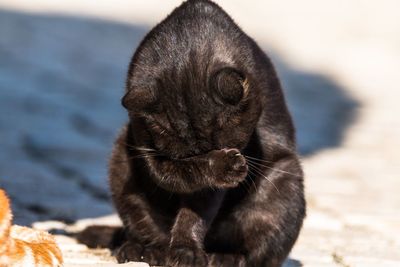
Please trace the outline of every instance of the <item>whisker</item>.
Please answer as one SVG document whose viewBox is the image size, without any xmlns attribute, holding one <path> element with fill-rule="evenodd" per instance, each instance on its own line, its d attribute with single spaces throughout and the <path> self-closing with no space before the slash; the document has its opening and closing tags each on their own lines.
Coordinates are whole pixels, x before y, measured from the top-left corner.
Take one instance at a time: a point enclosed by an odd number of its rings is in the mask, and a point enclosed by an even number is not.
<svg viewBox="0 0 400 267">
<path fill-rule="evenodd" d="M 265 176 L 264 171 L 256 166 L 251 164 L 248 164 L 249 168 L 250 171 L 251 169 L 254 173 L 255 174 L 263 174 L 261 175 Z"/>
<path fill-rule="evenodd" d="M 130 156 L 127 158 L 131 159 L 138 158 L 147 157 L 158 156 L 162 156 L 159 154 L 140 154 L 138 155 Z"/>
<path fill-rule="evenodd" d="M 250 170 L 250 167 L 248 171 L 249 171 L 249 177 L 251 181 L 254 186 L 255 191 L 257 188 L 257 187 L 254 181 L 254 177 L 252 177 L 256 175 L 251 171 L 253 170 Z"/>
<path fill-rule="evenodd" d="M 141 147 L 133 147 L 136 149 L 142 151 L 155 151 L 157 150 L 149 148 Z"/>
<path fill-rule="evenodd" d="M 126 145 L 130 148 L 131 148 L 141 151 L 150 151 L 154 152 L 157 150 L 150 148 L 138 146 L 133 146 L 125 143 L 125 145 Z"/>
<path fill-rule="evenodd" d="M 129 144 L 125 142 L 122 143 L 125 145 L 129 148 L 136 149 L 134 150 L 144 151 L 157 152 L 157 150 L 156 149 L 140 146 L 136 146 Z"/>
<path fill-rule="evenodd" d="M 245 188 L 248 194 L 252 193 L 250 192 L 251 188 L 251 185 L 247 182 L 249 181 L 244 180 L 245 186 Z"/>
<path fill-rule="evenodd" d="M 253 172 L 254 171 L 263 177 L 270 183 L 271 183 L 279 194 L 280 194 L 280 192 L 274 183 L 266 176 L 259 170 L 257 169 L 253 166 L 249 165 L 250 168 L 253 168 Z"/>
<path fill-rule="evenodd" d="M 251 160 L 247 160 L 247 163 L 251 163 L 252 164 L 260 167 L 264 167 L 268 169 L 282 173 L 288 174 L 296 177 L 302 177 L 302 175 L 300 175 L 286 171 L 279 169 L 268 166 L 257 162 L 255 162 Z"/>
<path fill-rule="evenodd" d="M 153 153 L 143 153 L 145 154 L 140 154 L 132 156 L 127 156 L 126 159 L 128 160 L 119 160 L 113 161 L 117 163 L 122 163 L 129 162 L 129 160 L 136 159 L 148 158 L 162 156 L 164 155 Z"/>
<path fill-rule="evenodd" d="M 263 167 L 270 167 L 268 165 L 256 162 L 249 159 L 247 159 L 247 162 L 249 162 L 253 164 L 254 165 L 260 166 Z"/>
<path fill-rule="evenodd" d="M 266 160 L 253 157 L 245 155 L 243 155 L 244 157 L 249 159 L 262 162 L 270 163 L 274 163 L 276 162 Z"/>
<path fill-rule="evenodd" d="M 250 189 L 251 191 L 251 186 L 247 180 L 246 178 L 245 180 L 243 180 L 244 185 L 245 185 L 244 187 L 249 195 L 251 193 Z M 250 171 L 249 169 L 248 176 L 250 176 Z M 250 179 L 252 180 L 251 177 Z"/>
<path fill-rule="evenodd" d="M 254 162 L 248 160 L 246 161 L 249 166 L 250 166 L 250 165 L 255 167 L 259 169 L 260 170 L 262 170 L 261 166 L 262 167 L 268 167 L 264 165 L 259 166 L 254 163 Z"/>
</svg>

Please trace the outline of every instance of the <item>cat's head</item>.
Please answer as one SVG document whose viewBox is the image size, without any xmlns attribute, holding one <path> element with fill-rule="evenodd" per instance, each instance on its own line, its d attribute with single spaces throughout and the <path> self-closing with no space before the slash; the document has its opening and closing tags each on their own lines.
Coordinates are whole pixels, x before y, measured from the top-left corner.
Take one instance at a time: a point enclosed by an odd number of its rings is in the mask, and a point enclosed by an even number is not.
<svg viewBox="0 0 400 267">
<path fill-rule="evenodd" d="M 279 88 L 273 67 L 254 41 L 245 34 L 241 30 L 224 11 L 215 4 L 208 1 L 187 1 L 174 11 L 145 37 L 136 51 L 129 67 L 125 95 L 122 100 L 122 104 L 129 112 L 132 143 L 156 154 L 165 156 L 172 159 L 171 164 L 179 160 L 201 155 L 210 155 L 210 151 L 236 151 L 232 157 L 218 157 L 219 168 L 225 172 L 234 165 L 238 165 L 240 170 L 245 169 L 242 159 L 239 165 L 229 159 L 233 157 L 241 158 L 240 152 L 245 148 L 254 132 L 262 112 L 267 105 L 266 99 L 272 99 L 273 105 L 281 107 L 282 103 L 273 99 L 280 98 L 279 91 L 267 97 L 266 88 Z M 156 169 L 146 157 L 150 168 Z M 193 173 L 184 173 L 186 177 L 193 176 Z M 228 175 L 214 170 L 220 176 Z"/>
<path fill-rule="evenodd" d="M 188 1 L 181 5 L 147 35 L 136 51 L 129 68 L 127 83 L 127 92 L 122 101 L 123 106 L 129 111 L 131 120 L 140 120 L 148 135 L 145 145 L 173 158 L 183 158 L 201 154 L 217 149 L 230 148 L 242 149 L 246 146 L 259 118 L 263 104 L 265 83 L 259 81 L 261 74 L 257 71 L 261 55 L 257 54 L 258 49 L 253 41 L 241 31 L 226 13 L 215 4 L 208 1 Z"/>
<path fill-rule="evenodd" d="M 207 73 L 202 73 L 204 69 L 185 69 L 181 70 L 169 69 L 162 75 L 153 77 L 152 81 L 144 84 L 134 84 L 123 98 L 122 102 L 134 119 L 140 119 L 145 127 L 149 138 L 142 145 L 149 146 L 163 154 L 178 159 L 189 157 L 206 153 L 212 150 L 227 148 L 235 148 L 241 150 L 246 146 L 259 118 L 261 105 L 261 99 L 257 90 L 253 88 L 251 83 L 245 72 L 232 66 L 225 66 L 221 67 L 217 65 L 216 69 L 212 69 Z"/>
</svg>

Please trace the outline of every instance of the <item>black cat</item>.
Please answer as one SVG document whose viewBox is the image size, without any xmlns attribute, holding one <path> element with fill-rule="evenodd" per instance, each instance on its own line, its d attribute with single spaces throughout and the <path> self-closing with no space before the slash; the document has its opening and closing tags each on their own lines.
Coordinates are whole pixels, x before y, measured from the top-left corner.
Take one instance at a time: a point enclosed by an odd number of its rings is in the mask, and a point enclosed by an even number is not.
<svg viewBox="0 0 400 267">
<path fill-rule="evenodd" d="M 302 170 L 296 152 L 293 123 L 287 109 L 279 81 L 271 62 L 254 41 L 244 33 L 218 5 L 206 0 L 194 0 L 185 2 L 147 34 L 134 55 L 129 68 L 125 94 L 122 103 L 129 113 L 130 120 L 116 142 L 110 165 L 110 182 L 113 200 L 124 225 L 123 243 L 115 251 L 118 261 L 145 261 L 152 265 L 183 266 L 280 266 L 290 251 L 299 233 L 305 213 Z"/>
</svg>

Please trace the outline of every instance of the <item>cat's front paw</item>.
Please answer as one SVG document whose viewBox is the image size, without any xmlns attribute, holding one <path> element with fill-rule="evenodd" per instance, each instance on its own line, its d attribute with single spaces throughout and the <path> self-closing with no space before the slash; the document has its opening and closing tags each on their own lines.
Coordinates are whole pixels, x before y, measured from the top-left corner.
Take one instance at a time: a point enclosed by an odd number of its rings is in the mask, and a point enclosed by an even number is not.
<svg viewBox="0 0 400 267">
<path fill-rule="evenodd" d="M 135 243 L 131 241 L 127 241 L 120 247 L 115 251 L 115 255 L 119 263 L 122 263 L 132 261 L 141 262 L 145 262 L 152 266 L 160 266 L 165 265 L 165 248 L 160 247 L 156 246 L 144 246 L 139 243 Z"/>
<path fill-rule="evenodd" d="M 245 157 L 242 155 L 238 149 L 226 149 L 216 150 L 211 152 L 210 168 L 212 169 L 216 178 L 216 186 L 221 187 L 234 187 L 244 180 L 247 175 L 248 169 Z"/>
<path fill-rule="evenodd" d="M 141 244 L 128 241 L 127 241 L 114 251 L 115 256 L 118 262 L 119 263 L 123 263 L 131 261 L 140 261 L 141 255 L 143 248 Z"/>
<path fill-rule="evenodd" d="M 233 266 L 238 267 L 245 267 L 245 259 L 244 255 L 238 254 L 228 254 L 214 253 L 209 255 L 209 267 L 229 267 Z"/>
<path fill-rule="evenodd" d="M 170 247 L 167 257 L 167 267 L 208 267 L 208 260 L 207 255 L 202 249 L 183 246 L 179 246 L 175 247 Z"/>
</svg>

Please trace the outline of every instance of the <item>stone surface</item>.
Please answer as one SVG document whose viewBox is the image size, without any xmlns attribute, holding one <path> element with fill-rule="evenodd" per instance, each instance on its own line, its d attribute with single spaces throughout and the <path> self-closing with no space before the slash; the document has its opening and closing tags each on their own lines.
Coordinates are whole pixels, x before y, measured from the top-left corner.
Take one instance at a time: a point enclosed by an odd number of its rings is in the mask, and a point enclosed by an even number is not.
<svg viewBox="0 0 400 267">
<path fill-rule="evenodd" d="M 400 22 L 398 18 L 399 2 L 390 0 L 378 1 L 292 1 L 286 0 L 250 1 L 218 1 L 235 19 L 272 57 L 277 66 L 298 131 L 298 141 L 306 176 L 308 215 L 301 234 L 285 266 L 400 266 L 400 181 L 398 174 L 400 170 L 400 105 L 398 105 L 400 77 Z M 90 223 L 118 224 L 110 203 L 107 190 L 107 159 L 111 149 L 113 138 L 127 117 L 119 103 L 123 92 L 125 73 L 133 50 L 149 28 L 171 11 L 180 1 L 140 1 L 40 0 L 0 0 L 0 187 L 4 187 L 12 199 L 16 222 L 44 229 L 64 229 L 75 231 Z M 115 261 L 108 250 L 89 250 L 66 236 L 57 236 L 68 266 L 112 266 Z"/>
</svg>

